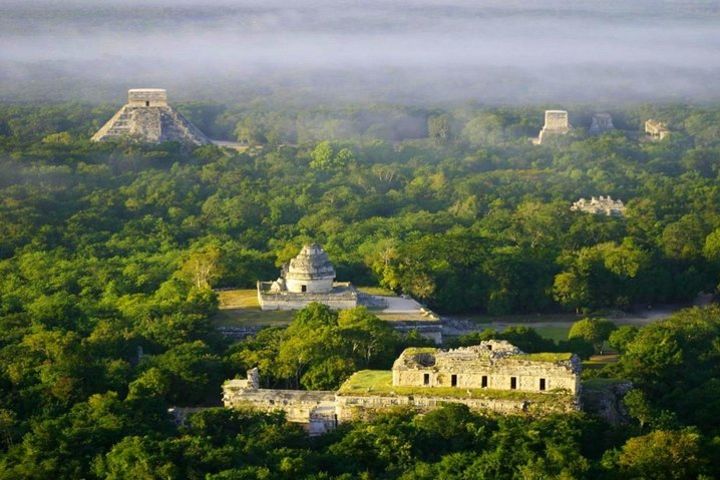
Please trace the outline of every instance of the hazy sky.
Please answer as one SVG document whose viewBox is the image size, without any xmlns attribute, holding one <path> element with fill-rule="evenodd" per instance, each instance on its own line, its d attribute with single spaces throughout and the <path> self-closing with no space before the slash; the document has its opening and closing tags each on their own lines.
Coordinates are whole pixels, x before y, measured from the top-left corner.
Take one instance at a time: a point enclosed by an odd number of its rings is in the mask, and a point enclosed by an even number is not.
<svg viewBox="0 0 720 480">
<path fill-rule="evenodd" d="M 133 0 L 0 0 L 0 98 L 30 99 L 61 95 L 66 98 L 116 101 L 128 86 L 167 86 L 175 98 L 241 97 L 260 92 L 267 94 L 298 92 L 314 98 L 377 99 L 396 101 L 435 101 L 471 99 L 488 102 L 575 100 L 582 101 L 608 101 L 669 99 L 699 101 L 720 99 L 720 1 L 597 0 L 587 1 L 528 0 L 522 1 L 405 0 L 325 1 Z"/>
</svg>

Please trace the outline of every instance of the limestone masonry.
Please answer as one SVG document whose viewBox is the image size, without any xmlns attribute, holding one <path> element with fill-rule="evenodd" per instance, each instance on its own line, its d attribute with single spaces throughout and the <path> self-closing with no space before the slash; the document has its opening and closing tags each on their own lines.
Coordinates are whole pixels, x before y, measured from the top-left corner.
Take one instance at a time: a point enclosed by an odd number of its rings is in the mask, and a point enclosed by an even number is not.
<svg viewBox="0 0 720 480">
<path fill-rule="evenodd" d="M 513 390 L 544 393 L 563 390 L 571 394 L 576 394 L 579 390 L 579 362 L 568 354 L 551 354 L 527 355 L 507 341 L 487 341 L 475 346 L 445 351 L 434 349 L 406 349 L 394 363 L 392 371 L 392 386 L 403 387 L 452 387 L 472 389 Z M 553 361 L 538 361 L 545 356 Z"/>
<path fill-rule="evenodd" d="M 167 103 L 167 92 L 163 89 L 145 89 L 129 89 L 128 94 L 128 103 L 121 108 L 90 140 L 95 141 L 105 141 L 116 139 L 125 138 L 145 143 L 177 142 L 193 145 L 202 145 L 210 143 L 209 139 L 178 112 Z"/>
<path fill-rule="evenodd" d="M 532 142 L 536 144 L 542 144 L 544 140 L 546 140 L 548 136 L 557 135 L 563 135 L 568 133 L 571 128 L 568 118 L 568 112 L 563 110 L 545 110 L 545 123 L 537 138 Z"/>
<path fill-rule="evenodd" d="M 359 371 L 348 379 L 337 392 L 261 389 L 257 387 L 257 369 L 249 371 L 247 380 L 238 379 L 226 381 L 223 386 L 223 404 L 229 408 L 253 407 L 264 411 L 283 410 L 289 421 L 303 424 L 310 434 L 322 434 L 342 422 L 368 419 L 380 411 L 397 406 L 410 406 L 422 412 L 428 411 L 447 403 L 461 403 L 476 411 L 491 411 L 499 413 L 541 415 L 556 412 L 571 412 L 579 409 L 580 379 L 581 364 L 578 357 L 569 353 L 548 353 L 526 354 L 506 341 L 483 341 L 479 345 L 451 350 L 431 348 L 410 348 L 405 350 L 395 362 L 391 371 Z"/>
<path fill-rule="evenodd" d="M 653 139 L 658 140 L 662 140 L 668 136 L 670 131 L 665 123 L 651 119 L 650 119 L 645 122 L 645 133 Z"/>
<path fill-rule="evenodd" d="M 582 198 L 572 204 L 570 210 L 596 214 L 601 214 L 609 216 L 624 216 L 626 208 L 621 200 L 613 200 L 611 196 L 603 197 L 605 196 L 593 197 L 589 200 Z"/>
<path fill-rule="evenodd" d="M 313 243 L 303 247 L 299 254 L 282 267 L 280 277 L 272 282 L 259 281 L 257 285 L 258 299 L 262 310 L 293 310 L 300 309 L 313 302 L 321 303 L 329 306 L 334 309 L 345 309 L 352 308 L 358 305 L 358 294 L 355 288 L 348 282 L 342 283 L 334 281 L 336 274 L 327 254 L 319 245 Z"/>
</svg>

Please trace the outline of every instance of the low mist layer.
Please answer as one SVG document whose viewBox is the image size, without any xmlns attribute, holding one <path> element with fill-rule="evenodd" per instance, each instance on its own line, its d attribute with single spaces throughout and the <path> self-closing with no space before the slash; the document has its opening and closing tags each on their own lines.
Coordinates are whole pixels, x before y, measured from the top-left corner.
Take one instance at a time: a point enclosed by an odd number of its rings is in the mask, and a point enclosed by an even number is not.
<svg viewBox="0 0 720 480">
<path fill-rule="evenodd" d="M 242 1 L 213 0 L 149 1 L 127 0 L 110 5 L 96 0 L 4 2 L 0 14 L 0 98 L 7 100 L 68 99 L 121 102 L 126 88 L 136 86 L 161 86 L 169 88 L 174 99 L 244 100 L 262 95 L 279 100 L 291 98 L 361 101 L 434 102 L 470 100 L 491 103 L 585 101 L 600 102 L 637 101 L 709 101 L 720 97 L 716 84 L 720 68 L 720 7 L 717 2 L 597 1 L 422 1 Z"/>
</svg>

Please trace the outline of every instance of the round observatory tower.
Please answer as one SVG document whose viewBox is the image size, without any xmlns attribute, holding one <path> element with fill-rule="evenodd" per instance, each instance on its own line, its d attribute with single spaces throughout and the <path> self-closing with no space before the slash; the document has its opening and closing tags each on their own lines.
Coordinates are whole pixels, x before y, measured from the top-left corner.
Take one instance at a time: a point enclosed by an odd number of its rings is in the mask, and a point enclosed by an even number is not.
<svg viewBox="0 0 720 480">
<path fill-rule="evenodd" d="M 330 293 L 333 289 L 333 284 L 336 274 L 326 252 L 318 245 L 314 243 L 309 245 L 304 246 L 299 254 L 288 263 L 284 269 L 283 274 L 287 291 L 293 293 Z"/>
</svg>

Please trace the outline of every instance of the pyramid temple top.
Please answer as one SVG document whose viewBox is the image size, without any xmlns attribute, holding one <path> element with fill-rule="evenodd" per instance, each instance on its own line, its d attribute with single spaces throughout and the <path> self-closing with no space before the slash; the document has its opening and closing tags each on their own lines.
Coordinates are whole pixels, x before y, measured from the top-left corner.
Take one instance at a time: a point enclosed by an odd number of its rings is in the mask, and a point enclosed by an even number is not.
<svg viewBox="0 0 720 480">
<path fill-rule="evenodd" d="M 128 104 L 131 106 L 144 106 L 148 107 L 167 106 L 167 92 L 165 89 L 153 88 L 137 88 L 128 90 Z"/>
<path fill-rule="evenodd" d="M 91 141 L 106 141 L 123 138 L 137 142 L 148 143 L 178 142 L 189 145 L 204 145 L 210 143 L 209 139 L 180 113 L 172 108 L 167 101 L 167 90 L 158 88 L 136 88 L 128 90 L 128 102 L 92 136 Z"/>
</svg>

